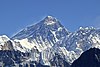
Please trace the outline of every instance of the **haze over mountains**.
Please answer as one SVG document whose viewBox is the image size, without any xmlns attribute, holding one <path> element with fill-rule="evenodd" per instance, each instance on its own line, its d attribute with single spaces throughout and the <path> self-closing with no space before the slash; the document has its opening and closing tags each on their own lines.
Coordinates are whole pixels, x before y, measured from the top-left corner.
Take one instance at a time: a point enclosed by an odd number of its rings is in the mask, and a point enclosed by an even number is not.
<svg viewBox="0 0 100 67">
<path fill-rule="evenodd" d="M 77 31 L 73 32 L 68 31 L 56 18 L 51 16 L 48 16 L 46 17 L 38 23 L 27 27 L 22 30 L 14 35 L 13 37 L 9 38 L 5 35 L 0 36 L 0 66 L 2 66 L 7 67 L 5 66 L 12 67 L 22 66 L 27 67 L 28 66 L 38 67 L 42 67 L 46 66 L 47 67 L 51 66 L 58 67 L 70 67 L 73 62 L 80 57 L 82 53 L 90 49 L 91 48 L 100 48 L 100 29 L 96 29 L 92 27 L 85 27 L 87 28 L 80 27 Z M 6 62 L 8 60 L 11 62 Z M 5 58 L 7 59 L 4 59 Z"/>
</svg>

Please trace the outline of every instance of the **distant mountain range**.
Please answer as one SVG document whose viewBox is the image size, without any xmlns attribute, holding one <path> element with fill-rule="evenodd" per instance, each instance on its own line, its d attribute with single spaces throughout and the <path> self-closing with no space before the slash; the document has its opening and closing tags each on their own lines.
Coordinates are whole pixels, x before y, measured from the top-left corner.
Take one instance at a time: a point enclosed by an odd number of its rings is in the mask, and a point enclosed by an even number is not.
<svg viewBox="0 0 100 67">
<path fill-rule="evenodd" d="M 87 28 L 80 27 L 77 31 L 73 32 L 68 31 L 56 18 L 51 16 L 48 16 L 46 17 L 38 23 L 35 24 L 27 27 L 21 30 L 20 32 L 16 33 L 13 37 L 9 38 L 5 35 L 0 36 L 0 66 L 7 67 L 82 67 L 82 65 L 84 64 L 87 65 L 84 63 L 81 63 L 85 60 L 78 60 L 81 58 L 85 59 L 84 58 L 83 54 L 87 53 L 90 49 L 90 55 L 91 53 L 95 54 L 96 53 L 91 51 L 92 49 L 90 48 L 94 48 L 96 51 L 98 47 L 98 52 L 100 48 L 100 29 L 96 29 L 92 27 L 85 27 Z M 95 56 L 92 56 L 92 58 L 99 57 L 99 54 Z M 90 58 L 89 58 L 91 61 L 87 62 L 88 64 L 92 62 L 93 61 Z M 94 67 L 97 67 L 96 64 L 94 64 Z M 97 62 L 94 61 L 94 62 L 98 64 L 99 61 Z M 82 53 L 82 58 L 81 56 Z M 87 67 L 85 66 L 84 66 L 83 67 Z M 81 66 L 79 66 L 80 64 Z"/>
</svg>

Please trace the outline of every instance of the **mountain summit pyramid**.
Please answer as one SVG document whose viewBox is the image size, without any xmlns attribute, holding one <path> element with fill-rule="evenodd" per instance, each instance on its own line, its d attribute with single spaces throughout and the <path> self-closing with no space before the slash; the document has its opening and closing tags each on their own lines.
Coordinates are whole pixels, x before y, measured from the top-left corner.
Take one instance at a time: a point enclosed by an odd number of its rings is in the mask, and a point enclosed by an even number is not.
<svg viewBox="0 0 100 67">
<path fill-rule="evenodd" d="M 59 35 L 61 36 L 65 36 L 67 32 L 67 36 L 69 33 L 69 31 L 65 29 L 63 25 L 54 17 L 50 16 L 45 17 L 42 21 L 41 21 L 38 23 L 34 25 L 32 25 L 24 29 L 18 33 L 14 36 L 11 38 L 15 39 L 19 39 L 26 38 L 30 36 L 32 36 L 30 35 L 37 37 L 34 35 L 40 35 L 44 34 L 45 35 L 49 35 L 50 33 L 54 35 L 54 31 L 56 33 L 60 33 L 60 32 L 64 33 L 65 31 L 65 34 L 63 35 Z M 57 35 L 56 38 L 57 40 Z M 58 37 L 58 39 L 59 39 L 59 38 Z"/>
</svg>

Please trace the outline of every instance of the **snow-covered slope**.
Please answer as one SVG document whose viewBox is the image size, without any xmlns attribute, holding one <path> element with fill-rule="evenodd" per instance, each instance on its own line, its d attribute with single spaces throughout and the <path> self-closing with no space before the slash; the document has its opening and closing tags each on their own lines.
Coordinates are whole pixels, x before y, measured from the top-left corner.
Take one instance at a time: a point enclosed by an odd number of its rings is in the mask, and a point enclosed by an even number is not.
<svg viewBox="0 0 100 67">
<path fill-rule="evenodd" d="M 14 48 L 14 44 L 12 44 L 12 42 L 6 35 L 2 35 L 1 37 L 0 35 L 0 50 L 13 50 Z"/>
<path fill-rule="evenodd" d="M 74 56 L 71 56 L 71 57 L 70 61 L 71 63 L 76 59 L 85 51 L 91 48 L 95 47 L 96 48 L 100 48 L 100 29 L 96 29 L 92 27 L 88 27 L 84 28 L 80 27 L 80 29 L 79 29 L 70 35 L 69 38 L 67 38 L 61 41 L 61 43 L 57 43 L 63 47 L 65 47 L 68 51 L 68 52 L 72 51 L 74 54 Z"/>
</svg>

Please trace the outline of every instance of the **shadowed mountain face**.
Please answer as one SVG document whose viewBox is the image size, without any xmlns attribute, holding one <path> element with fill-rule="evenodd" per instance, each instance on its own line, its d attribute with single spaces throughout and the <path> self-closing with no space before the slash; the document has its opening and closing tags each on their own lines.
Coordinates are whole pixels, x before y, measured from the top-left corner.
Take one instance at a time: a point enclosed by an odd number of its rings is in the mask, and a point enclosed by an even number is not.
<svg viewBox="0 0 100 67">
<path fill-rule="evenodd" d="M 63 59 L 60 55 L 56 54 L 54 58 L 51 60 L 50 61 L 51 65 L 53 66 L 66 67 L 70 67 L 69 63 L 66 62 L 65 59 Z"/>
<path fill-rule="evenodd" d="M 19 51 L 16 51 L 12 50 L 14 51 L 8 50 L 0 50 L 0 67 L 3 66 L 4 67 L 8 66 L 7 67 L 17 66 L 15 67 L 20 66 L 21 66 L 21 63 L 25 61 L 24 60 L 28 59 L 29 53 L 23 53 Z"/>
<path fill-rule="evenodd" d="M 8 50 L 1 50 L 0 53 L 0 67 L 14 67 L 12 66 L 19 67 L 51 67 L 47 65 L 42 65 L 41 63 L 34 61 L 28 61 L 30 56 L 30 54 L 28 53 L 23 53 L 19 51 L 16 51 L 12 50 L 14 51 Z M 61 55 L 57 55 L 50 61 L 51 65 L 52 66 L 56 66 L 65 67 L 69 67 L 69 65 L 64 59 L 59 56 Z M 26 60 L 27 60 L 27 61 L 26 62 Z"/>
<path fill-rule="evenodd" d="M 92 48 L 90 49 L 85 52 L 76 60 L 72 63 L 71 67 L 100 67 L 100 49 Z"/>
</svg>

